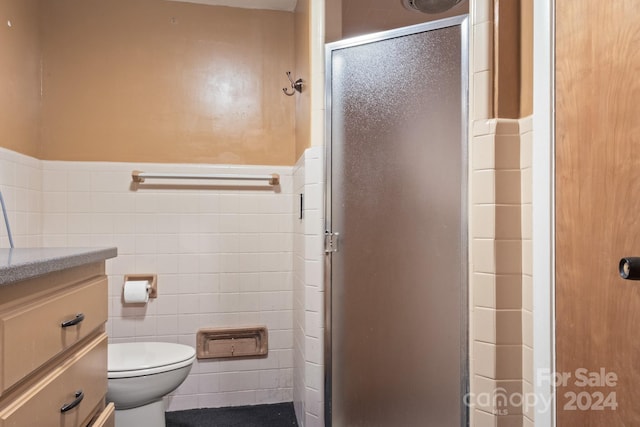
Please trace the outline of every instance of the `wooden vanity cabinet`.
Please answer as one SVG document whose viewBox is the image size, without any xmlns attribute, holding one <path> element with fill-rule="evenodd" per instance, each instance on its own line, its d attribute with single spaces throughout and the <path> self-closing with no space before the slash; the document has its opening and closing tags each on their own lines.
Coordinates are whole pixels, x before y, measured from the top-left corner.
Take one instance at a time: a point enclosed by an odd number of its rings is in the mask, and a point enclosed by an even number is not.
<svg viewBox="0 0 640 427">
<path fill-rule="evenodd" d="M 104 405 L 107 386 L 107 336 L 104 329 L 108 314 L 108 289 L 104 262 L 96 262 L 51 273 L 0 287 L 0 427 L 57 427 L 114 426 L 113 405 Z"/>
</svg>

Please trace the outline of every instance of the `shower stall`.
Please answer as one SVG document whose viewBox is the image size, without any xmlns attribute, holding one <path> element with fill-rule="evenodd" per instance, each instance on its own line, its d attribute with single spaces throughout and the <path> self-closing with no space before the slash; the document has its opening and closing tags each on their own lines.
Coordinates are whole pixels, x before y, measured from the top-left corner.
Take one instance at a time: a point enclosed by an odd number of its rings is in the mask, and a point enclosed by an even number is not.
<svg viewBox="0 0 640 427">
<path fill-rule="evenodd" d="M 327 44 L 327 122 L 326 255 L 325 424 L 334 427 L 443 427 L 468 425 L 465 396 L 468 392 L 467 237 L 467 18 L 462 16 Z"/>
</svg>

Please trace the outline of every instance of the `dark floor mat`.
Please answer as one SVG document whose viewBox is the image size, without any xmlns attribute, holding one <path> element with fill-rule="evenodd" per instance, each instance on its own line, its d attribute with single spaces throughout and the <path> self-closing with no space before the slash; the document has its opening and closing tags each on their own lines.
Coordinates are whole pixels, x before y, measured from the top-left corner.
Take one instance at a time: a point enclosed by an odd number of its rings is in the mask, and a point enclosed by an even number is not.
<svg viewBox="0 0 640 427">
<path fill-rule="evenodd" d="M 294 408 L 292 403 L 283 403 L 279 404 L 220 408 L 211 408 L 169 412 L 166 413 L 166 427 L 293 427 L 298 427 L 295 415 Z"/>
</svg>

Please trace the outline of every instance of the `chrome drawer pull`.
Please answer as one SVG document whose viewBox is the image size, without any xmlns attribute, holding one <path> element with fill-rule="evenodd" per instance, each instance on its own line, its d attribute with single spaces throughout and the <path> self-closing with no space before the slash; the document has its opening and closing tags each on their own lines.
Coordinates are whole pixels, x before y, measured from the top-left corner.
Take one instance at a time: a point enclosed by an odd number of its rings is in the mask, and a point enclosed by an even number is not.
<svg viewBox="0 0 640 427">
<path fill-rule="evenodd" d="M 59 412 L 64 413 L 74 408 L 78 405 L 80 404 L 84 397 L 84 394 L 82 390 L 79 390 L 75 392 L 75 400 L 68 404 L 64 404 L 61 408 Z"/>
<path fill-rule="evenodd" d="M 85 319 L 85 315 L 82 313 L 78 313 L 75 318 L 61 323 L 61 327 L 64 328 L 76 325 L 80 323 Z"/>
</svg>

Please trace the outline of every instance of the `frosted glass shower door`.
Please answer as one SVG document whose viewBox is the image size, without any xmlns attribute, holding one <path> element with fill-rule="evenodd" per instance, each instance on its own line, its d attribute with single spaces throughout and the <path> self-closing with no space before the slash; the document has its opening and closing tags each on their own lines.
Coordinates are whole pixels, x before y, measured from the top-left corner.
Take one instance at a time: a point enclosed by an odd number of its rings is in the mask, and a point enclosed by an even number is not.
<svg viewBox="0 0 640 427">
<path fill-rule="evenodd" d="M 467 390 L 467 371 L 466 108 L 466 19 L 460 17 L 327 45 L 328 137 L 327 231 L 340 234 L 332 239 L 338 251 L 328 253 L 326 370 L 326 424 L 336 427 L 445 427 L 466 425 L 468 415 L 462 399 Z"/>
</svg>

